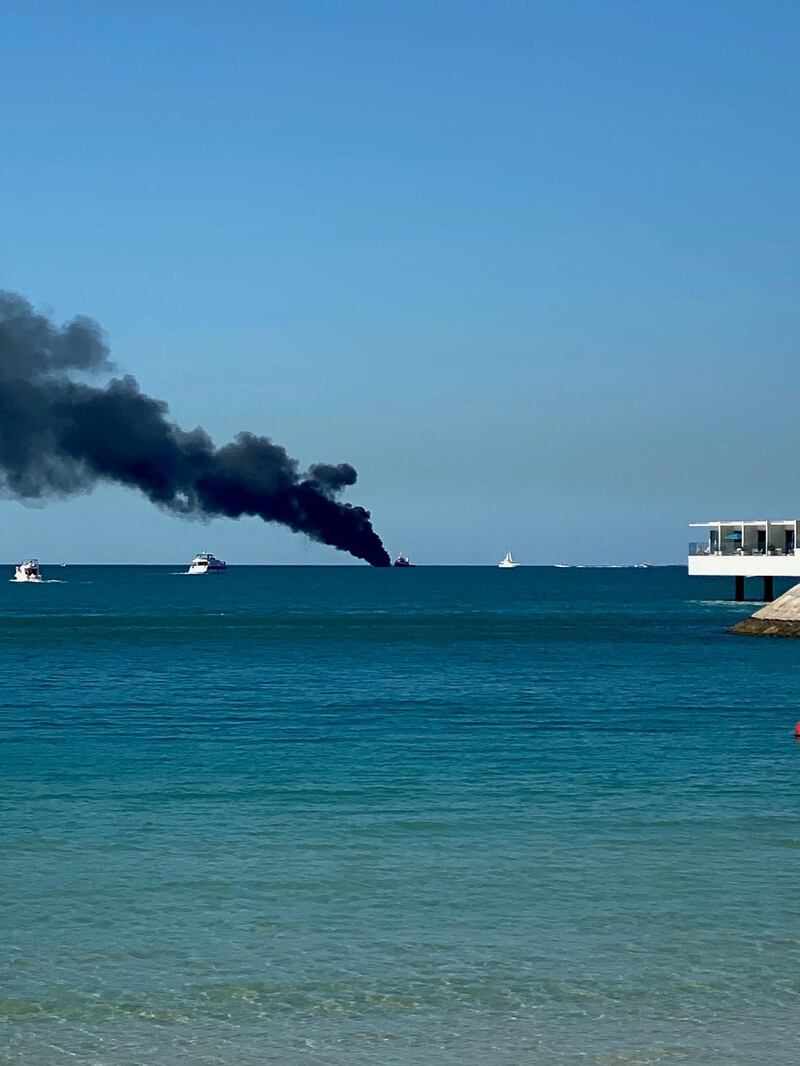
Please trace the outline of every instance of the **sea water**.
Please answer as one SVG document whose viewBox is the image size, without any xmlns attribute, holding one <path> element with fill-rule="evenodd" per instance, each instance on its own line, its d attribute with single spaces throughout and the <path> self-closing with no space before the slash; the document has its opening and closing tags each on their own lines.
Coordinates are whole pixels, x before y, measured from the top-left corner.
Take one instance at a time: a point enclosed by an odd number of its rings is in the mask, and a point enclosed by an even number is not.
<svg viewBox="0 0 800 1066">
<path fill-rule="evenodd" d="M 422 1064 L 795 1064 L 800 1027 L 800 746 L 792 738 L 800 707 L 800 641 L 734 637 L 725 630 L 748 609 L 729 601 L 731 582 L 688 578 L 683 569 L 428 568 L 380 571 L 364 567 L 232 568 L 224 575 L 180 577 L 173 567 L 42 567 L 61 584 L 0 585 L 0 1062 L 31 1066 Z"/>
</svg>

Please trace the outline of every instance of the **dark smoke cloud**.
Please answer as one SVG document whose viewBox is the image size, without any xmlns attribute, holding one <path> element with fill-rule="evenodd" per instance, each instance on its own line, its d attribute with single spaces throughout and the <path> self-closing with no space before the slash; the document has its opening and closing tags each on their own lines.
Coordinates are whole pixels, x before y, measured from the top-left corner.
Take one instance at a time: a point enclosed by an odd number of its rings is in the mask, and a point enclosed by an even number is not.
<svg viewBox="0 0 800 1066">
<path fill-rule="evenodd" d="M 314 464 L 303 474 L 294 459 L 268 438 L 245 432 L 218 449 L 201 427 L 187 432 L 169 420 L 167 404 L 144 394 L 131 376 L 114 379 L 102 388 L 82 382 L 79 376 L 113 371 L 105 338 L 95 321 L 80 317 L 60 327 L 45 315 L 35 313 L 29 302 L 19 295 L 0 291 L 0 486 L 17 498 L 35 499 L 87 491 L 102 479 L 138 489 L 157 506 L 185 515 L 241 517 L 248 514 L 281 524 L 379 566 L 389 565 L 389 558 L 364 509 L 337 501 L 336 495 L 356 482 L 357 474 L 350 464 Z"/>
</svg>

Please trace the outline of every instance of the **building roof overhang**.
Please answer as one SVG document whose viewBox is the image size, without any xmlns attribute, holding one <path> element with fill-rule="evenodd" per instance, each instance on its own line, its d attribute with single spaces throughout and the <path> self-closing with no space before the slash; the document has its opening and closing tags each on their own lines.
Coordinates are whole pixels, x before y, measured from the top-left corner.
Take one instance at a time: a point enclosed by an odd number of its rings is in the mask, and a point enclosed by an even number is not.
<svg viewBox="0 0 800 1066">
<path fill-rule="evenodd" d="M 689 523 L 690 528 L 706 528 L 720 526 L 743 527 L 752 527 L 781 526 L 794 527 L 799 520 L 795 519 L 783 520 L 768 520 L 746 520 L 724 521 L 695 522 Z"/>
</svg>

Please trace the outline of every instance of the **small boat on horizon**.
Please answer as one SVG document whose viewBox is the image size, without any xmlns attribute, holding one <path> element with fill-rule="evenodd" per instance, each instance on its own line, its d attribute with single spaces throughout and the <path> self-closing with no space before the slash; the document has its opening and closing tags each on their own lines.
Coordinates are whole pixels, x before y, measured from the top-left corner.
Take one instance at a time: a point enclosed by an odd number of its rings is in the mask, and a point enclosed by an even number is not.
<svg viewBox="0 0 800 1066">
<path fill-rule="evenodd" d="M 519 563 L 514 560 L 511 551 L 509 550 L 504 557 L 498 564 L 498 568 L 515 568 L 519 566 Z"/>
<path fill-rule="evenodd" d="M 187 572 L 189 574 L 196 574 L 219 573 L 224 572 L 227 568 L 226 562 L 217 559 L 211 552 L 204 552 L 195 556 L 191 563 Z"/>
<path fill-rule="evenodd" d="M 16 567 L 14 576 L 12 580 L 19 582 L 43 582 L 43 578 L 40 571 L 39 564 L 37 559 L 30 559 L 21 563 Z"/>
<path fill-rule="evenodd" d="M 409 568 L 415 565 L 410 562 L 409 558 L 402 553 L 400 553 L 394 561 L 393 566 L 400 568 Z"/>
</svg>

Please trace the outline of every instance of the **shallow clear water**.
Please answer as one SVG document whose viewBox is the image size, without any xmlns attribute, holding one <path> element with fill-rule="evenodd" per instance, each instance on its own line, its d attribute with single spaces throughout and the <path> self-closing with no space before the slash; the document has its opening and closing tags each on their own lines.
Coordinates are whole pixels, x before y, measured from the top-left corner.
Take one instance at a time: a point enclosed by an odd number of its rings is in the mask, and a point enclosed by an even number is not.
<svg viewBox="0 0 800 1066">
<path fill-rule="evenodd" d="M 682 569 L 588 570 L 465 568 L 234 568 L 223 576 L 183 578 L 164 568 L 48 568 L 63 583 L 34 586 L 0 582 L 0 818 L 0 1062 L 38 1066 L 304 1063 L 410 1064 L 794 1064 L 799 1028 L 800 747 L 791 737 L 800 709 L 800 642 L 731 637 L 724 628 L 744 613 L 725 581 L 689 579 Z"/>
</svg>

